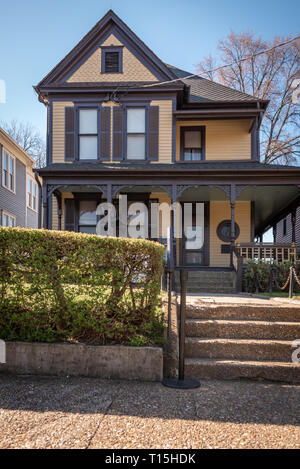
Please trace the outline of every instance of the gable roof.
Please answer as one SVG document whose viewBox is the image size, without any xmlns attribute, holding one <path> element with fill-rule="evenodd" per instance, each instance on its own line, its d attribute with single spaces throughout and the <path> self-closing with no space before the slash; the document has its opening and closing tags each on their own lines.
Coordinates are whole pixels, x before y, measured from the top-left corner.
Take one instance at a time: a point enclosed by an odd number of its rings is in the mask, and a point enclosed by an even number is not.
<svg viewBox="0 0 300 469">
<path fill-rule="evenodd" d="M 66 77 L 72 73 L 76 68 L 80 64 L 112 33 L 126 45 L 130 49 L 136 54 L 139 59 L 148 65 L 153 73 L 160 81 L 169 80 L 176 78 L 174 74 L 165 63 L 160 60 L 112 10 L 109 10 L 107 13 L 81 40 L 45 77 L 41 80 L 35 88 L 38 90 L 44 86 L 52 84 L 62 83 Z"/>
<path fill-rule="evenodd" d="M 170 70 L 184 83 L 190 87 L 189 101 L 192 102 L 226 101 L 259 101 L 259 99 L 255 97 L 207 79 L 202 77 L 184 78 L 192 74 L 191 72 L 187 72 L 171 65 L 167 65 Z"/>
</svg>

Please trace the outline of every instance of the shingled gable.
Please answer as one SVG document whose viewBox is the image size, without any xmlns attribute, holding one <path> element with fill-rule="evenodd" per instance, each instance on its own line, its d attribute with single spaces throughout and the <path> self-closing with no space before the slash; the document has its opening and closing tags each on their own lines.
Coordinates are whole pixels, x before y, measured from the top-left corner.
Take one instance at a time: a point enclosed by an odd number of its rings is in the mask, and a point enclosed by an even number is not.
<svg viewBox="0 0 300 469">
<path fill-rule="evenodd" d="M 135 34 L 111 9 L 108 12 L 59 63 L 43 78 L 35 88 L 39 93 L 49 86 L 60 85 L 67 82 L 68 78 L 87 60 L 104 41 L 112 35 L 124 45 L 152 74 L 156 79 L 151 81 L 163 81 L 177 79 L 176 75 L 141 41 Z"/>
</svg>

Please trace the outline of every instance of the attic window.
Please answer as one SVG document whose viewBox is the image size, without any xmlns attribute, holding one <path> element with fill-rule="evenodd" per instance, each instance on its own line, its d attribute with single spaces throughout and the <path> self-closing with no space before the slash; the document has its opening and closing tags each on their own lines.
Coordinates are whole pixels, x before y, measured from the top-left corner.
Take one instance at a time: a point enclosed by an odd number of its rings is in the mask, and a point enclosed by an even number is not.
<svg viewBox="0 0 300 469">
<path fill-rule="evenodd" d="M 118 73 L 122 73 L 122 48 L 117 48 L 113 47 L 115 48 L 102 48 L 102 57 L 101 72 L 107 74 Z"/>
</svg>

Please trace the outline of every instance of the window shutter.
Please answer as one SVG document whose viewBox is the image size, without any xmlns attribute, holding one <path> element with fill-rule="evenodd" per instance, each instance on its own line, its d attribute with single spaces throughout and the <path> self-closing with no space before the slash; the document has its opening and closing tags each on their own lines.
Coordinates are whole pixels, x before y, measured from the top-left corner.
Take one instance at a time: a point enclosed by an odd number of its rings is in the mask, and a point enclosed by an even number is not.
<svg viewBox="0 0 300 469">
<path fill-rule="evenodd" d="M 74 108 L 72 107 L 66 107 L 65 110 L 65 160 L 68 161 L 74 160 L 74 146 L 75 140 L 74 131 L 75 127 L 74 122 Z"/>
<path fill-rule="evenodd" d="M 110 138 L 111 116 L 111 111 L 110 107 L 103 107 L 101 108 L 100 131 L 100 159 L 103 160 L 110 160 Z"/>
<path fill-rule="evenodd" d="M 148 159 L 153 161 L 157 161 L 158 159 L 159 149 L 158 145 L 159 141 L 159 106 L 150 106 L 149 111 L 149 124 L 148 147 Z"/>
<path fill-rule="evenodd" d="M 75 210 L 74 199 L 65 199 L 65 212 L 64 210 L 65 216 L 64 215 L 65 220 L 65 231 L 75 231 Z"/>
<path fill-rule="evenodd" d="M 122 107 L 114 107 L 113 110 L 113 160 L 115 160 L 119 161 L 123 159 L 123 112 L 124 112 Z"/>
</svg>

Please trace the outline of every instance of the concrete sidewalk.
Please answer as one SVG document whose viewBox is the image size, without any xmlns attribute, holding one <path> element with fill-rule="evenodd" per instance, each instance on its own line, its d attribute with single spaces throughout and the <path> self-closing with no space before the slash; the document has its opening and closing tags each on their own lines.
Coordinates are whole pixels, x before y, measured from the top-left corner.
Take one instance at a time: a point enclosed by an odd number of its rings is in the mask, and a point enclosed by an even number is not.
<svg viewBox="0 0 300 469">
<path fill-rule="evenodd" d="M 217 305 L 243 305 L 278 306 L 286 306 L 298 308 L 300 309 L 300 296 L 299 300 L 277 297 L 265 297 L 261 295 L 247 294 L 238 294 L 234 295 L 228 294 L 229 295 L 221 294 L 187 294 L 187 304 L 196 305 L 214 304 Z"/>
<path fill-rule="evenodd" d="M 200 389 L 184 391 L 165 388 L 159 383 L 127 382 L 80 378 L 65 378 L 0 375 L 0 421 L 1 425 L 0 448 L 144 448 L 148 449 L 161 448 L 300 448 L 300 386 L 269 383 L 238 381 L 203 381 Z"/>
</svg>

